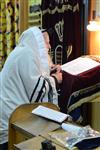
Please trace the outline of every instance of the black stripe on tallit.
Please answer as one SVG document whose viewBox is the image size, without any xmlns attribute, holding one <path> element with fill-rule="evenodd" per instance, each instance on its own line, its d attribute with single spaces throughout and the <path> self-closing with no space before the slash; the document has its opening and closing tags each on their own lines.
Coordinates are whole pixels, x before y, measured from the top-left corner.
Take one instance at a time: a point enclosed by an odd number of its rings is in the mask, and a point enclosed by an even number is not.
<svg viewBox="0 0 100 150">
<path fill-rule="evenodd" d="M 41 76 L 40 76 L 34 89 L 33 90 L 33 91 L 29 100 L 31 104 L 32 99 L 37 88 L 39 84 Z"/>
<path fill-rule="evenodd" d="M 35 102 L 39 102 L 40 99 L 42 94 L 43 94 L 43 89 L 45 86 L 45 80 L 44 80 L 41 88 L 37 97 Z"/>
</svg>

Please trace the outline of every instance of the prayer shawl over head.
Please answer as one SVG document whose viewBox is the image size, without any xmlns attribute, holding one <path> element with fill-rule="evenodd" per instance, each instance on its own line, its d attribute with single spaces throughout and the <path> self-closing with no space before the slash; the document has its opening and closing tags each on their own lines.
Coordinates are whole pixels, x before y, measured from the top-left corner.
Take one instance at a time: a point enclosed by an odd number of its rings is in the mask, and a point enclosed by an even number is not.
<svg viewBox="0 0 100 150">
<path fill-rule="evenodd" d="M 15 108 L 22 104 L 33 102 L 42 102 L 42 101 L 46 102 L 50 102 L 57 103 L 57 91 L 56 91 L 54 78 L 49 76 L 49 68 L 48 55 L 45 46 L 45 42 L 42 34 L 40 29 L 37 27 L 31 27 L 22 34 L 19 40 L 18 44 L 15 48 L 10 54 L 5 63 L 4 67 L 1 72 L 0 77 L 0 109 L 1 113 L 0 120 L 0 124 L 2 124 L 2 126 L 0 126 L 0 143 L 3 143 L 7 141 L 8 120 L 11 114 Z"/>
</svg>

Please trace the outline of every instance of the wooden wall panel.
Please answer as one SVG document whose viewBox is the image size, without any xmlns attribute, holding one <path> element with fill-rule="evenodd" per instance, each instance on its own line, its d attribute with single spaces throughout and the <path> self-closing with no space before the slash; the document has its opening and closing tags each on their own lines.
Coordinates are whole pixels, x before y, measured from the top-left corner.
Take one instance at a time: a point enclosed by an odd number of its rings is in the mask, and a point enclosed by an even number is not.
<svg viewBox="0 0 100 150">
<path fill-rule="evenodd" d="M 88 43 L 88 54 L 93 55 L 100 55 L 100 31 L 95 31 L 97 32 L 92 31 L 94 32 L 87 31 L 88 33 L 88 38 L 89 36 Z M 90 20 L 92 20 L 92 11 L 96 9 L 96 3 L 95 5 L 96 1 L 97 0 L 91 0 L 91 4 L 90 15 Z"/>
<path fill-rule="evenodd" d="M 20 19 L 19 26 L 20 34 L 26 29 L 28 28 L 28 0 L 20 0 Z"/>
</svg>

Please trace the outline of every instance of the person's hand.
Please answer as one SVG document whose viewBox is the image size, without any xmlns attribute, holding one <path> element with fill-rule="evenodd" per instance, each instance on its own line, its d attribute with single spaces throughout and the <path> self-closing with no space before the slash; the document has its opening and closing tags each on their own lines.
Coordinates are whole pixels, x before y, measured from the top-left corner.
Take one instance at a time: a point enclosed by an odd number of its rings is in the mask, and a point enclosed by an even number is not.
<svg viewBox="0 0 100 150">
<path fill-rule="evenodd" d="M 60 72 L 61 70 L 61 65 L 56 65 L 52 64 L 51 66 L 50 73 L 51 75 L 57 72 L 57 71 Z"/>
<path fill-rule="evenodd" d="M 56 65 L 54 66 L 58 69 L 56 70 L 61 72 L 62 68 L 61 70 L 61 65 L 57 64 L 59 65 Z"/>
<path fill-rule="evenodd" d="M 62 83 L 62 71 L 58 69 L 56 72 L 51 74 L 51 76 L 53 76 L 57 79 L 58 83 Z"/>
</svg>

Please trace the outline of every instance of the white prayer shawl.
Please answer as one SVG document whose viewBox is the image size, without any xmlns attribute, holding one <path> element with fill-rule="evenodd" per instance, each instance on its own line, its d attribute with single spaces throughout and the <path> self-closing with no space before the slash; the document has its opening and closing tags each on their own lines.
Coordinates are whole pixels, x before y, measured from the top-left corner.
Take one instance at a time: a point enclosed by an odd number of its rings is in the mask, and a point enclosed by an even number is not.
<svg viewBox="0 0 100 150">
<path fill-rule="evenodd" d="M 47 51 L 45 47 L 45 44 L 43 36 L 40 29 L 36 27 L 32 27 L 25 31 L 21 36 L 18 44 L 14 50 L 12 51 L 7 59 L 3 68 L 0 74 L 0 144 L 5 142 L 8 141 L 8 120 L 11 114 L 15 108 L 22 104 L 29 103 L 31 98 L 31 102 L 39 101 L 39 102 L 43 101 L 46 102 L 50 101 L 57 104 L 57 91 L 56 91 L 54 79 L 50 76 L 48 57 Z M 53 92 L 52 99 L 48 99 L 48 93 L 50 89 L 50 85 Z M 37 87 L 35 91 L 34 90 L 35 88 L 37 84 Z M 32 96 L 33 90 L 34 94 Z"/>
</svg>

